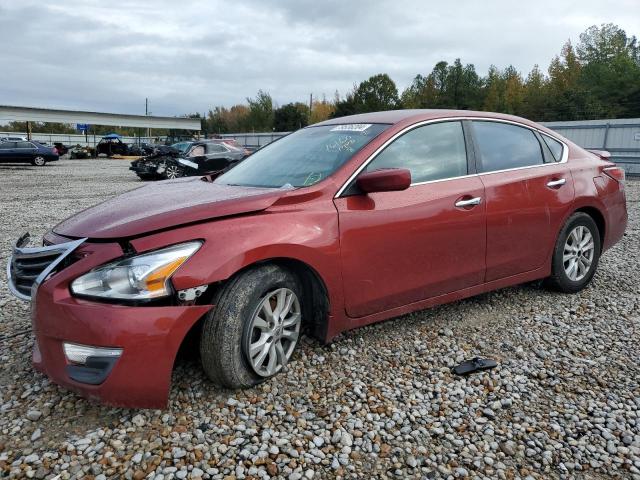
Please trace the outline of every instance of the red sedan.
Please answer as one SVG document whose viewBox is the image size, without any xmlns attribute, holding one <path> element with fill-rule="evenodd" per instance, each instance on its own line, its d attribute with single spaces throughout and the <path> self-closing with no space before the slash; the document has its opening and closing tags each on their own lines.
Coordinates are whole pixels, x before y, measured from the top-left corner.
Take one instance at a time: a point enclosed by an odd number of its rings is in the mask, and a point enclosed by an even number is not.
<svg viewBox="0 0 640 480">
<path fill-rule="evenodd" d="M 263 148 L 217 179 L 194 177 L 146 185 L 84 211 L 54 227 L 44 238 L 44 247 L 27 247 L 25 237 L 18 242 L 8 265 L 9 285 L 16 295 L 31 302 L 36 341 L 33 365 L 56 382 L 90 398 L 114 405 L 157 408 L 166 405 L 175 355 L 189 332 L 198 336 L 203 369 L 212 380 L 227 388 L 251 387 L 280 372 L 291 358 L 303 330 L 325 342 L 346 330 L 507 286 L 544 278 L 547 286 L 570 294 L 584 288 L 594 275 L 601 253 L 621 239 L 627 222 L 623 171 L 607 159 L 606 152 L 590 153 L 544 127 L 519 117 L 481 112 L 434 110 L 408 110 L 366 114 L 330 120 L 298 131 Z"/>
</svg>

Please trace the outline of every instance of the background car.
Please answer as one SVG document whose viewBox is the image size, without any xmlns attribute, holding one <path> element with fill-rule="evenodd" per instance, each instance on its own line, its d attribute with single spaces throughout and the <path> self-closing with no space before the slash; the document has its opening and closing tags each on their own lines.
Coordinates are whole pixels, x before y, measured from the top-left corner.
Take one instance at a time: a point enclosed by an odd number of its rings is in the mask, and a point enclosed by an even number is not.
<svg viewBox="0 0 640 480">
<path fill-rule="evenodd" d="M 36 166 L 44 166 L 47 162 L 59 160 L 59 155 L 56 148 L 45 146 L 34 141 L 6 141 L 0 143 L 0 162 L 28 162 Z"/>
<path fill-rule="evenodd" d="M 247 153 L 243 150 L 218 140 L 201 140 L 203 141 L 179 142 L 171 146 L 171 148 L 157 149 L 156 153 L 133 162 L 130 168 L 143 180 L 154 179 L 171 179 L 188 176 L 211 174 L 218 174 L 231 168 L 247 157 Z"/>
<path fill-rule="evenodd" d="M 143 156 L 152 154 L 157 146 L 147 143 L 141 143 L 139 144 L 130 145 L 128 149 L 128 155 L 133 156 Z"/>
<path fill-rule="evenodd" d="M 133 171 L 142 180 L 159 180 L 165 178 L 163 175 L 166 169 L 167 162 L 172 162 L 183 154 L 184 150 L 190 146 L 191 142 L 180 142 L 173 145 L 163 145 L 157 146 L 151 154 L 137 160 L 132 161 L 129 169 Z"/>
<path fill-rule="evenodd" d="M 129 151 L 129 146 L 122 141 L 120 136 L 116 134 L 108 134 L 110 135 L 105 135 L 95 147 L 96 155 L 102 154 L 110 157 L 114 155 L 127 155 Z"/>
<path fill-rule="evenodd" d="M 248 156 L 256 149 L 251 149 L 247 147 L 240 144 L 236 139 L 228 138 L 213 138 L 215 139 L 210 139 L 210 141 L 224 144 L 235 148 L 244 151 L 245 155 Z"/>
<path fill-rule="evenodd" d="M 70 148 L 60 142 L 54 142 L 54 147 L 57 149 L 59 156 L 62 156 L 68 153 L 69 149 Z"/>
<path fill-rule="evenodd" d="M 26 137 L 22 136 L 13 136 L 9 135 L 11 136 L 0 137 L 0 142 L 9 141 L 28 141 L 28 139 Z"/>
<path fill-rule="evenodd" d="M 70 159 L 85 159 L 92 158 L 96 156 L 94 148 L 87 146 L 83 146 L 79 144 L 71 147 L 68 151 Z"/>
</svg>

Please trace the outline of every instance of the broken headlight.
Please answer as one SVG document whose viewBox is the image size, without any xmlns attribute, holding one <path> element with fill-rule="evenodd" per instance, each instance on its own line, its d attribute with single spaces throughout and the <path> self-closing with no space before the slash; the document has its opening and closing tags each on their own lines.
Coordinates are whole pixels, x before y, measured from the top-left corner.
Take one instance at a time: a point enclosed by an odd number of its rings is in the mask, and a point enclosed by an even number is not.
<svg viewBox="0 0 640 480">
<path fill-rule="evenodd" d="M 101 266 L 74 280 L 71 285 L 72 294 L 109 299 L 132 300 L 145 300 L 163 297 L 172 294 L 170 278 L 181 265 L 199 249 L 201 242 L 196 241 L 176 245 L 166 248 L 120 260 Z"/>
</svg>

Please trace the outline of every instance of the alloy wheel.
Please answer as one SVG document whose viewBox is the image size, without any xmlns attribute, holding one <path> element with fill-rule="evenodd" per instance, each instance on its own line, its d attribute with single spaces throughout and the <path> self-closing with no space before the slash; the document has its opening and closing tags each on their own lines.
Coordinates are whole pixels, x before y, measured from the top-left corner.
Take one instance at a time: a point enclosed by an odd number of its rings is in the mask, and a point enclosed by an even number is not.
<svg viewBox="0 0 640 480">
<path fill-rule="evenodd" d="M 575 282 L 582 280 L 589 272 L 594 258 L 595 246 L 592 234 L 587 227 L 580 225 L 574 228 L 569 234 L 565 242 L 563 253 L 563 264 L 565 272 L 568 278 Z"/>
<path fill-rule="evenodd" d="M 263 377 L 272 376 L 283 368 L 291 357 L 299 338 L 301 322 L 301 311 L 299 299 L 292 290 L 285 288 L 280 288 L 269 293 L 261 299 L 248 327 L 248 340 L 245 350 L 246 356 L 254 372 Z"/>
<path fill-rule="evenodd" d="M 43 156 L 36 156 L 33 160 L 34 165 L 39 166 L 44 166 L 46 162 Z"/>
<path fill-rule="evenodd" d="M 175 179 L 181 177 L 182 175 L 181 169 L 178 166 L 174 165 L 168 165 L 166 168 L 165 172 L 165 176 L 169 179 Z"/>
</svg>

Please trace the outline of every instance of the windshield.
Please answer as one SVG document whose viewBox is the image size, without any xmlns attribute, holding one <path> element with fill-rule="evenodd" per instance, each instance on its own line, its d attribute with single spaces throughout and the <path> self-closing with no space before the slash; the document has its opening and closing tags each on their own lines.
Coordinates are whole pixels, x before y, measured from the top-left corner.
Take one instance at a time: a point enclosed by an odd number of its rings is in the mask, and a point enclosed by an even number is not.
<svg viewBox="0 0 640 480">
<path fill-rule="evenodd" d="M 266 146 L 254 153 L 235 167 L 216 179 L 215 183 L 246 186 L 279 188 L 284 186 L 301 187 L 312 185 L 328 177 L 353 156 L 357 152 L 390 125 L 384 124 L 345 124 L 303 128 Z"/>
<path fill-rule="evenodd" d="M 179 142 L 172 145 L 170 146 L 183 153 L 185 153 L 189 147 L 192 143 L 193 142 Z"/>
</svg>

